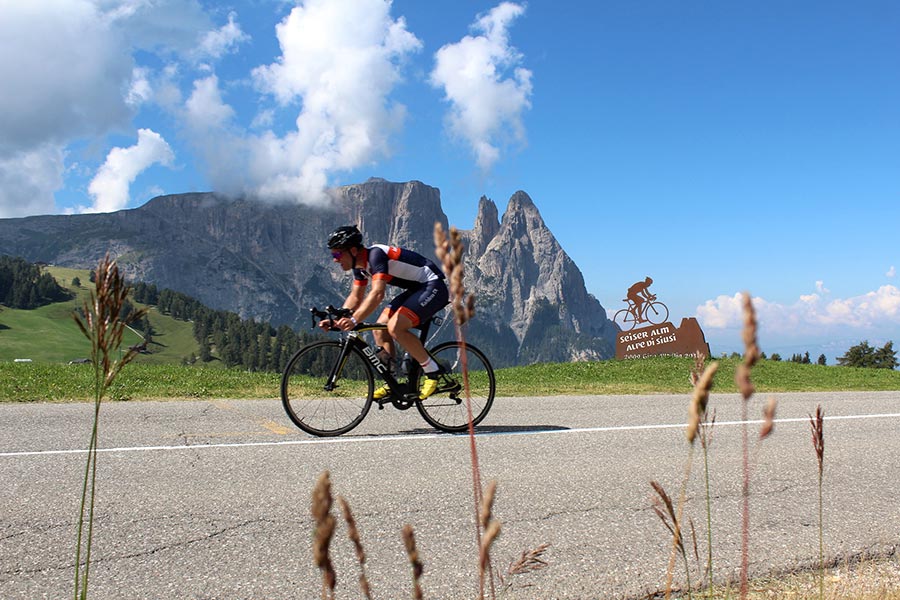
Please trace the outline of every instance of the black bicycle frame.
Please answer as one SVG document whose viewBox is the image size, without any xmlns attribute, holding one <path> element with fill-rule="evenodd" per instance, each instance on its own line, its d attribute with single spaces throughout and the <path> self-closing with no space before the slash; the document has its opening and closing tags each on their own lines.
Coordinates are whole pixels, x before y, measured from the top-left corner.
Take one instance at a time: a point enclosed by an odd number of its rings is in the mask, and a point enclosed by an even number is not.
<svg viewBox="0 0 900 600">
<path fill-rule="evenodd" d="M 418 391 L 409 387 L 417 375 L 417 369 L 422 368 L 414 361 L 409 370 L 407 385 L 401 384 L 390 372 L 389 367 L 379 358 L 376 348 L 361 339 L 360 334 L 367 331 L 382 330 L 387 326 L 382 324 L 375 324 L 361 323 L 351 331 L 342 342 L 341 352 L 332 369 L 325 387 L 326 391 L 333 391 L 337 381 L 349 354 L 351 345 L 359 349 L 373 370 L 385 381 L 392 393 L 389 398 L 376 400 L 382 409 L 384 403 L 391 401 L 399 408 L 408 408 L 411 404 L 405 406 L 398 404 L 398 399 L 411 402 L 417 399 Z M 425 344 L 433 317 L 421 325 L 419 339 Z"/>
</svg>

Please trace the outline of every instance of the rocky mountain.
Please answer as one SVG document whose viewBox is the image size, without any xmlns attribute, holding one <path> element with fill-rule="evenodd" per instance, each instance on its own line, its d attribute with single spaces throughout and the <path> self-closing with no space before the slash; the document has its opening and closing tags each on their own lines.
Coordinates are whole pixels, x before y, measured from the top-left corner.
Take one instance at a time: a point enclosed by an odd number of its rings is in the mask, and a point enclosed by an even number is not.
<svg viewBox="0 0 900 600">
<path fill-rule="evenodd" d="M 448 225 L 437 189 L 416 181 L 397 183 L 372 178 L 368 182 L 332 189 L 334 201 L 330 207 L 262 203 L 251 199 L 227 199 L 212 193 L 190 193 L 156 197 L 140 208 L 105 214 L 39 216 L 0 220 L 0 253 L 63 266 L 91 269 L 105 252 L 110 251 L 128 277 L 191 295 L 212 308 L 230 310 L 244 317 L 308 328 L 308 306 L 341 302 L 348 289 L 349 277 L 333 266 L 324 245 L 325 236 L 338 225 L 357 222 L 369 241 L 405 246 L 433 257 L 433 223 Z M 536 205 L 521 190 L 513 195 L 501 220 L 493 201 L 482 197 L 473 229 L 463 232 L 466 243 L 466 287 L 477 295 L 477 316 L 468 326 L 466 338 L 489 353 L 498 366 L 536 362 L 609 358 L 614 355 L 616 329 L 597 299 L 587 293 L 581 273 L 543 222 Z"/>
</svg>

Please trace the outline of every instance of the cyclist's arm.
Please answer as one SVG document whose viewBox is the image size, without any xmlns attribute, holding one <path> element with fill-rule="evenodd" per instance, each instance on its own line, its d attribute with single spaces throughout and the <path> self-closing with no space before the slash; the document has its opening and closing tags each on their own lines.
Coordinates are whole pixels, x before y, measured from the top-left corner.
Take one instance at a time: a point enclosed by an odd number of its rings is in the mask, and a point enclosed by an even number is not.
<svg viewBox="0 0 900 600">
<path fill-rule="evenodd" d="M 347 308 L 355 311 L 363 301 L 366 295 L 366 286 L 355 284 L 352 287 L 350 292 L 342 305 L 343 308 Z M 358 316 L 356 320 L 361 320 Z"/>
<path fill-rule="evenodd" d="M 355 325 L 354 320 L 358 323 L 363 321 L 376 310 L 383 300 L 385 295 L 386 281 L 382 279 L 374 278 L 371 282 L 371 288 L 368 293 L 363 296 L 365 289 L 363 286 L 354 286 L 344 305 L 344 307 L 353 309 L 353 319 L 346 318 L 336 321 L 336 325 L 343 330 L 347 330 L 352 329 Z"/>
<path fill-rule="evenodd" d="M 366 285 L 353 284 L 350 292 L 342 305 L 343 308 L 353 310 L 361 304 L 366 296 Z M 347 330 L 351 329 L 355 326 L 351 319 L 343 318 L 334 321 L 334 325 L 343 330 Z M 328 331 L 332 323 L 331 319 L 325 319 L 319 322 L 319 327 L 324 330 Z M 359 323 L 362 319 L 353 315 Z"/>
</svg>

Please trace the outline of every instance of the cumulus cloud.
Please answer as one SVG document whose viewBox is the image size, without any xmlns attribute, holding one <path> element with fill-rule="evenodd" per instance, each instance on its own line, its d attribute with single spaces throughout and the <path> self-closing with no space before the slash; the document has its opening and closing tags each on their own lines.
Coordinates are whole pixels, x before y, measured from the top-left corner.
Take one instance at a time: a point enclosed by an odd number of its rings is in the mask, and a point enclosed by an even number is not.
<svg viewBox="0 0 900 600">
<path fill-rule="evenodd" d="M 63 186 L 64 152 L 61 146 L 54 144 L 47 144 L 36 149 L 0 155 L 0 218 L 22 217 L 37 214 L 51 214 L 55 212 L 54 192 Z"/>
<path fill-rule="evenodd" d="M 136 112 L 145 104 L 155 102 L 164 107 L 180 106 L 181 96 L 176 79 L 179 61 L 194 64 L 199 60 L 215 60 L 247 39 L 232 15 L 222 27 L 216 27 L 198 0 L 43 0 L 39 2 L 0 0 L 0 78 L 5 90 L 16 92 L 0 94 L 0 216 L 38 212 L 55 212 L 53 194 L 63 186 L 69 145 L 76 140 L 87 141 L 91 149 L 103 144 L 108 133 L 127 131 Z M 135 59 L 138 49 L 155 57 L 141 66 Z"/>
<path fill-rule="evenodd" d="M 892 265 L 888 270 L 885 275 L 889 278 L 894 278 L 896 275 L 896 271 L 895 266 Z"/>
<path fill-rule="evenodd" d="M 884 285 L 874 291 L 848 298 L 827 300 L 818 294 L 802 295 L 795 304 L 787 305 L 768 301 L 759 297 L 752 298 L 761 328 L 784 335 L 825 335 L 829 332 L 848 329 L 869 330 L 900 325 L 900 289 L 891 285 Z M 697 307 L 698 320 L 705 329 L 738 329 L 742 327 L 742 294 L 736 294 L 732 296 L 722 295 Z"/>
<path fill-rule="evenodd" d="M 828 294 L 831 292 L 824 286 L 824 282 L 818 279 L 815 283 L 816 289 L 818 293 L 823 294 Z"/>
<path fill-rule="evenodd" d="M 105 132 L 114 127 L 126 126 L 131 114 L 122 91 L 131 79 L 133 66 L 130 54 L 122 51 L 123 43 L 121 32 L 111 27 L 95 4 L 85 0 L 49 0 L 38 2 L 19 2 L 4 0 L 0 22 L 0 78 L 6 91 L 0 95 L 0 156 L 22 151 L 30 152 L 49 143 L 62 144 L 75 137 Z"/>
<path fill-rule="evenodd" d="M 402 124 L 406 107 L 390 102 L 390 93 L 401 79 L 400 68 L 405 57 L 421 48 L 421 42 L 406 29 L 405 20 L 390 17 L 390 3 L 383 0 L 308 0 L 295 8 L 275 29 L 282 53 L 276 62 L 256 68 L 252 76 L 258 90 L 274 98 L 283 111 L 300 106 L 293 129 L 282 133 L 268 129 L 255 135 L 237 131 L 232 119 L 233 111 L 225 101 L 214 76 L 197 82 L 186 106 L 187 113 L 201 119 L 190 123 L 193 140 L 204 154 L 215 189 L 228 192 L 249 192 L 267 199 L 293 200 L 312 203 L 324 200 L 329 175 L 337 171 L 347 171 L 371 162 L 378 156 L 389 152 L 389 138 Z M 267 112 L 252 125 L 263 128 L 273 120 Z M 208 115 L 202 116 L 200 106 L 208 107 Z M 240 176 L 232 166 L 241 165 Z"/>
<path fill-rule="evenodd" d="M 109 153 L 105 162 L 89 185 L 89 192 L 94 201 L 93 205 L 81 212 L 109 212 L 119 210 L 126 207 L 128 203 L 130 186 L 139 174 L 154 164 L 170 165 L 175 157 L 168 143 L 157 133 L 148 129 L 139 129 L 136 145 L 126 148 L 115 147 Z"/>
<path fill-rule="evenodd" d="M 464 140 L 471 148 L 481 169 L 487 170 L 499 159 L 502 145 L 508 140 L 525 142 L 525 130 L 522 120 L 523 112 L 530 108 L 530 97 L 532 92 L 531 71 L 520 66 L 523 56 L 509 42 L 508 29 L 513 20 L 525 12 L 524 6 L 509 2 L 503 2 L 485 15 L 480 16 L 471 27 L 478 35 L 469 35 L 456 43 L 443 46 L 435 55 L 436 64 L 430 78 L 433 86 L 443 89 L 446 100 L 451 104 L 447 122 L 451 134 Z"/>
<path fill-rule="evenodd" d="M 196 59 L 201 60 L 208 58 L 218 59 L 227 53 L 236 49 L 239 44 L 250 39 L 250 36 L 243 32 L 239 24 L 235 20 L 237 15 L 233 12 L 228 15 L 228 23 L 217 29 L 211 30 L 202 35 L 198 46 L 194 53 Z"/>
</svg>

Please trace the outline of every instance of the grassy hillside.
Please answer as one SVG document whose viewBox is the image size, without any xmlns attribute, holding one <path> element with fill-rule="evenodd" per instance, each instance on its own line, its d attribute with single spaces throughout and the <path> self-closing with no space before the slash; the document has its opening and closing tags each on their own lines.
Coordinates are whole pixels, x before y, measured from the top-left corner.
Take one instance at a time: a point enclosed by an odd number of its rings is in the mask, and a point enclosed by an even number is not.
<svg viewBox="0 0 900 600">
<path fill-rule="evenodd" d="M 60 285 L 77 295 L 73 300 L 49 305 L 33 310 L 17 310 L 0 306 L 0 362 L 8 362 L 17 359 L 30 359 L 38 363 L 65 363 L 90 356 L 90 345 L 78 328 L 71 316 L 73 311 L 81 307 L 93 287 L 89 280 L 89 271 L 55 267 L 47 268 Z M 154 331 L 153 343 L 149 346 L 150 354 L 141 354 L 134 361 L 138 364 L 179 364 L 182 359 L 200 351 L 193 337 L 191 324 L 173 319 L 152 309 L 148 316 Z M 123 347 L 140 343 L 141 335 L 130 331 L 123 340 Z M 81 287 L 72 286 L 72 280 L 77 277 L 81 281 Z"/>
</svg>

